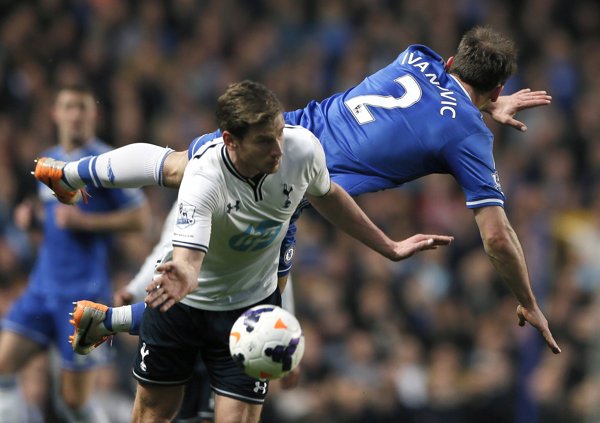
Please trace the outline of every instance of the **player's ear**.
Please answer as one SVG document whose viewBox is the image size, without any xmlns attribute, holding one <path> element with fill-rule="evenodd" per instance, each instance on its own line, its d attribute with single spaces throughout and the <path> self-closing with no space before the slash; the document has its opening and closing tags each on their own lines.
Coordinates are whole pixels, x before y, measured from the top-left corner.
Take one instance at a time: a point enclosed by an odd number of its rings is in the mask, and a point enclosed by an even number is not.
<svg viewBox="0 0 600 423">
<path fill-rule="evenodd" d="M 222 135 L 224 143 L 229 149 L 233 149 L 237 148 L 237 142 L 235 136 L 229 132 L 230 131 L 224 130 Z"/>
<path fill-rule="evenodd" d="M 454 61 L 454 56 L 452 56 L 448 58 L 446 62 L 445 67 L 444 67 L 446 71 L 450 71 L 449 70 L 452 65 Z"/>
<path fill-rule="evenodd" d="M 495 102 L 498 98 L 504 87 L 504 85 L 500 85 L 495 88 L 492 91 L 490 95 L 490 100 L 493 102 Z"/>
</svg>

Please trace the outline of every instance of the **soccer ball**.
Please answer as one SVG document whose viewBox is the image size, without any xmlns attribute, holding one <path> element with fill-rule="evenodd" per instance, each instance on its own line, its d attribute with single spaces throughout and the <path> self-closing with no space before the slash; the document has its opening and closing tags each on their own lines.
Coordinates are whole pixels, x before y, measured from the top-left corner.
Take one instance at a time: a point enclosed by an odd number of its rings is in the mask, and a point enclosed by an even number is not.
<svg viewBox="0 0 600 423">
<path fill-rule="evenodd" d="M 249 376 L 258 379 L 276 379 L 284 376 L 295 368 L 300 362 L 304 352 L 304 337 L 299 323 L 295 316 L 279 307 L 272 305 L 259 305 L 245 311 L 236 321 L 232 327 L 229 340 L 230 353 L 235 362 L 239 364 Z"/>
</svg>

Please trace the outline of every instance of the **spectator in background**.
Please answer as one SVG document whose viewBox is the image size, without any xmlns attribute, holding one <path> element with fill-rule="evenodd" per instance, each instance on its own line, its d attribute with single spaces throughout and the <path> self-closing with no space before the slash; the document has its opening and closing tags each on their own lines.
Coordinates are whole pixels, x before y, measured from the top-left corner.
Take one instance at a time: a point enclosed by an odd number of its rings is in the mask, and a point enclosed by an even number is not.
<svg viewBox="0 0 600 423">
<path fill-rule="evenodd" d="M 80 206 L 66 206 L 58 202 L 43 183 L 40 187 L 40 199 L 44 206 L 42 220 L 44 238 L 25 293 L 15 301 L 2 322 L 0 337 L 0 421 L 18 423 L 30 421 L 20 391 L 16 375 L 35 355 L 53 345 L 60 351 L 60 403 L 55 406 L 62 422 L 100 422 L 107 421 L 91 400 L 95 378 L 94 368 L 105 361 L 106 354 L 81 359 L 65 341 L 71 330 L 65 312 L 74 300 L 84 295 L 106 300 L 111 299 L 111 282 L 108 262 L 111 245 L 110 232 L 142 230 L 149 217 L 143 194 L 137 190 L 93 190 L 94 201 Z M 108 146 L 95 137 L 97 112 L 93 94 L 87 88 L 79 86 L 66 86 L 57 91 L 53 113 L 58 132 L 58 145 L 47 151 L 48 156 L 60 159 L 81 157 L 106 151 Z M 17 211 L 19 225 L 24 228 L 37 224 L 35 210 L 31 203 L 24 203 Z"/>
</svg>

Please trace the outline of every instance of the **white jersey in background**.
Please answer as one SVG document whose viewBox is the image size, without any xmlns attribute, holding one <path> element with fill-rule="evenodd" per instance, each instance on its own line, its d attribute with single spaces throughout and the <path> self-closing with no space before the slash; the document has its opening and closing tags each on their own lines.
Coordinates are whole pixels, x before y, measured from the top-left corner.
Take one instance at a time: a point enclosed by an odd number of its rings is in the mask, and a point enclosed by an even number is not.
<svg viewBox="0 0 600 423">
<path fill-rule="evenodd" d="M 202 147 L 187 166 L 180 188 L 177 207 L 178 212 L 173 234 L 173 246 L 195 249 L 206 252 L 198 280 L 198 288 L 180 302 L 189 306 L 209 310 L 230 310 L 252 305 L 272 294 L 277 285 L 277 270 L 280 246 L 288 227 L 289 220 L 305 193 L 315 196 L 324 196 L 329 190 L 331 184 L 323 150 L 317 138 L 305 128 L 286 126 L 284 130 L 283 155 L 278 172 L 254 179 L 246 178 L 237 172 L 230 159 L 221 137 Z M 163 263 L 172 259 L 172 248 L 163 257 Z"/>
</svg>

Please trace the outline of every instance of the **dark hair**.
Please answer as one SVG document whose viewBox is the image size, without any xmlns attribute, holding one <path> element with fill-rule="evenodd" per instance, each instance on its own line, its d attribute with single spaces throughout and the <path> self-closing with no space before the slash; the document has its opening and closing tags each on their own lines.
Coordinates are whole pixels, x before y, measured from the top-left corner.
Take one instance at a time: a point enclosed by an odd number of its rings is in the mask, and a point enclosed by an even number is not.
<svg viewBox="0 0 600 423">
<path fill-rule="evenodd" d="M 457 53 L 451 66 L 449 72 L 455 75 L 481 93 L 487 92 L 499 85 L 503 85 L 510 76 L 516 72 L 517 50 L 513 42 L 499 33 L 488 27 L 475 27 L 464 34 L 459 44 Z"/>
<path fill-rule="evenodd" d="M 261 84 L 251 81 L 246 80 L 238 83 L 231 84 L 224 93 L 218 98 L 216 110 L 216 118 L 218 126 L 222 131 L 226 130 L 235 136 L 243 139 L 250 127 L 267 123 L 274 121 L 279 114 L 283 112 L 283 107 L 273 92 Z"/>
</svg>

